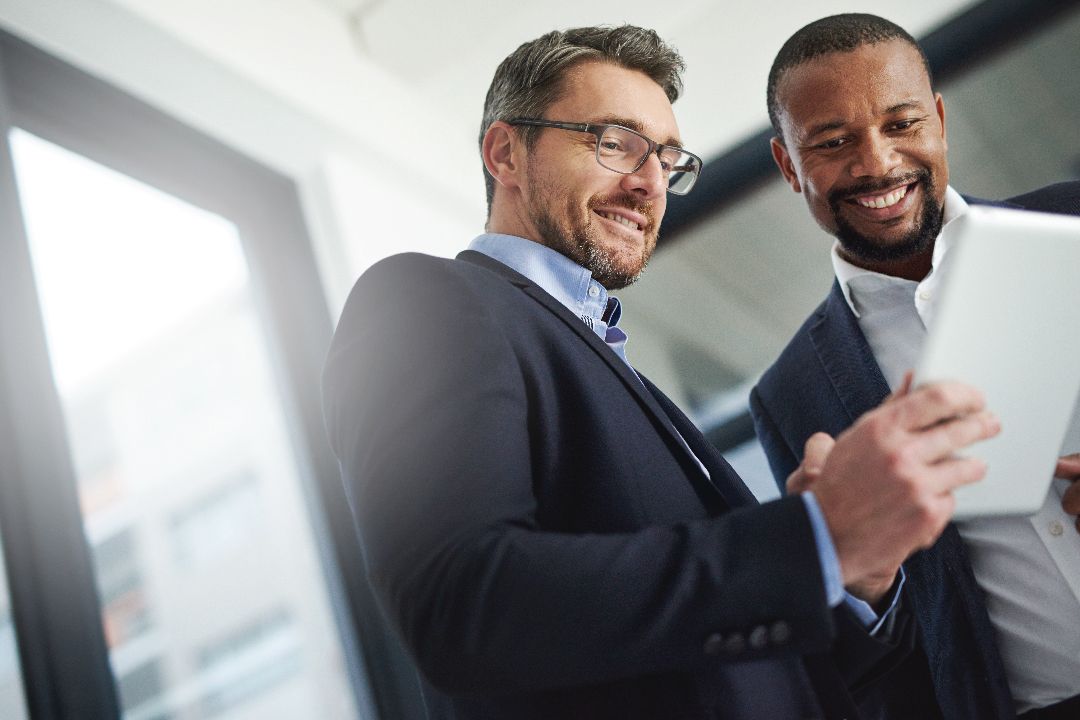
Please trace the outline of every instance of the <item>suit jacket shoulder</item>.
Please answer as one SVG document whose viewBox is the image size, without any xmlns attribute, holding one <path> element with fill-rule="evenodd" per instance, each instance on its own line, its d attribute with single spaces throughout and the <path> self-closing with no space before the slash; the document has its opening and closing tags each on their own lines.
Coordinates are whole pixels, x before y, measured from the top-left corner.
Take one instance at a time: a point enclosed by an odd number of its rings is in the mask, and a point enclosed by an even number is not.
<svg viewBox="0 0 1080 720">
<path fill-rule="evenodd" d="M 1080 181 L 1067 181 L 1050 185 L 1031 192 L 1010 198 L 1006 202 L 1030 210 L 1063 214 L 1080 215 Z"/>
</svg>

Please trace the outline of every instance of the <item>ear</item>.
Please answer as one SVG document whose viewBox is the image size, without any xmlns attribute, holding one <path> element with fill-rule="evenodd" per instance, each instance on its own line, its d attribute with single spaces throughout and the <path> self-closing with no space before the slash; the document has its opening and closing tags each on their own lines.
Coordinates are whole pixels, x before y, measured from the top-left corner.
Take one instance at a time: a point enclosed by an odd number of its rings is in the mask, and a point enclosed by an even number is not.
<svg viewBox="0 0 1080 720">
<path fill-rule="evenodd" d="M 941 124 L 941 137 L 946 150 L 947 150 L 946 129 L 946 119 L 943 101 L 941 93 L 935 93 L 935 101 L 936 111 Z"/>
<path fill-rule="evenodd" d="M 519 186 L 524 172 L 524 146 L 514 128 L 503 121 L 496 121 L 490 125 L 485 133 L 482 145 L 482 159 L 488 172 L 498 184 L 510 188 Z"/>
<path fill-rule="evenodd" d="M 783 176 L 785 180 L 792 188 L 794 192 L 801 193 L 801 185 L 791 159 L 790 155 L 781 139 L 774 136 L 770 142 L 773 159 Z"/>
</svg>

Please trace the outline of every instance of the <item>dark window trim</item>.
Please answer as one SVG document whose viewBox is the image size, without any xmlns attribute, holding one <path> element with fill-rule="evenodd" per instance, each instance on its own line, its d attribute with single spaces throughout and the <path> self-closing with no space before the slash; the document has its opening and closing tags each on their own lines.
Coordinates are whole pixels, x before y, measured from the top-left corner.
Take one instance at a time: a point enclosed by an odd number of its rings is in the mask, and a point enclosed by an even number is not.
<svg viewBox="0 0 1080 720">
<path fill-rule="evenodd" d="M 76 717 L 81 713 L 103 718 L 118 716 L 118 707 L 106 650 L 99 606 L 75 488 L 75 475 L 68 450 L 59 400 L 52 380 L 41 314 L 33 281 L 9 144 L 0 141 L 0 282 L 5 300 L 0 304 L 0 527 L 27 708 L 32 718 Z M 11 98 L 4 81 L 13 76 L 7 44 L 0 42 L 0 130 L 6 137 L 11 124 Z"/>
</svg>

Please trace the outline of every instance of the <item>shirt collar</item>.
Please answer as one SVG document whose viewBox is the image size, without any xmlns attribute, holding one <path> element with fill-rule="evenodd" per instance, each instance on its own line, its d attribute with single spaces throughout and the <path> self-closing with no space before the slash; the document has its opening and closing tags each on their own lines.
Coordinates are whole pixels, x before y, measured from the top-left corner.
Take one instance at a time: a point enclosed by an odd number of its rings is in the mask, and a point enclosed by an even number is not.
<svg viewBox="0 0 1080 720">
<path fill-rule="evenodd" d="M 589 271 L 564 255 L 537 242 L 511 235 L 488 233 L 475 237 L 468 249 L 482 253 L 510 267 L 531 280 L 579 317 L 588 317 L 600 322 L 609 302 L 607 290 L 599 283 L 593 279 Z M 611 298 L 616 306 L 607 324 L 614 326 L 620 311 L 617 300 Z"/>
<path fill-rule="evenodd" d="M 970 207 L 960 194 L 951 187 L 947 186 L 943 204 L 943 216 L 942 229 L 935 243 L 932 259 L 931 275 L 940 266 L 951 244 L 951 232 L 945 232 L 952 221 L 966 213 Z M 855 266 L 842 258 L 839 254 L 839 242 L 835 241 L 832 247 L 831 258 L 835 274 L 847 303 L 856 317 L 860 316 L 853 301 L 849 284 L 853 278 L 867 274 L 878 275 L 884 278 L 888 276 Z"/>
</svg>

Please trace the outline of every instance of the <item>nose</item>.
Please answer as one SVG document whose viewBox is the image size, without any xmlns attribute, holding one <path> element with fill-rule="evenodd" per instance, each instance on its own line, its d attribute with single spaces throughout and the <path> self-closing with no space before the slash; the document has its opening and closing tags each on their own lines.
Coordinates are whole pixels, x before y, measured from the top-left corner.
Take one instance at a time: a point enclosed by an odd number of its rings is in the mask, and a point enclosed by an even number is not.
<svg viewBox="0 0 1080 720">
<path fill-rule="evenodd" d="M 887 176 L 895 168 L 901 164 L 901 159 L 891 139 L 879 133 L 872 133 L 862 140 L 857 147 L 850 170 L 853 177 L 878 177 Z"/>
<path fill-rule="evenodd" d="M 634 172 L 623 176 L 623 187 L 634 194 L 644 199 L 652 200 L 665 195 L 667 188 L 667 179 L 662 170 L 660 160 L 657 154 L 653 152 L 648 156 L 643 164 Z"/>
</svg>

